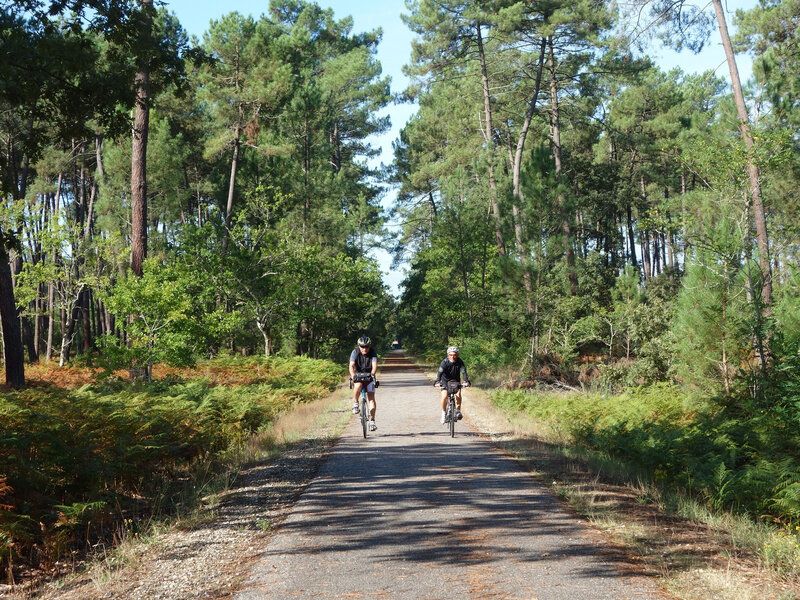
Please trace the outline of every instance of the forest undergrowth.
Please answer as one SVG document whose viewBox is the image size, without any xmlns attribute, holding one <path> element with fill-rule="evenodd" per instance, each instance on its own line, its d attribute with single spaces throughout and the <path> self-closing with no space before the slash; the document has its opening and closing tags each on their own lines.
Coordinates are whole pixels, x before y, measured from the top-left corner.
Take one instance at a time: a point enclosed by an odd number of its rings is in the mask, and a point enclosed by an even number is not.
<svg viewBox="0 0 800 600">
<path fill-rule="evenodd" d="M 0 484 L 0 556 L 3 581 L 12 584 L 37 572 L 59 569 L 79 559 L 91 547 L 108 545 L 145 530 L 156 519 L 169 519 L 188 514 L 203 496 L 224 485 L 224 479 L 232 474 L 231 466 L 241 463 L 254 434 L 267 432 L 279 416 L 295 406 L 327 395 L 341 379 L 341 367 L 330 361 L 295 358 L 234 357 L 203 361 L 186 368 L 161 367 L 154 370 L 156 381 L 131 380 L 86 367 L 63 369 L 41 365 L 29 369 L 30 387 L 20 391 L 5 390 L 0 400 L 0 457 L 4 466 Z"/>
</svg>

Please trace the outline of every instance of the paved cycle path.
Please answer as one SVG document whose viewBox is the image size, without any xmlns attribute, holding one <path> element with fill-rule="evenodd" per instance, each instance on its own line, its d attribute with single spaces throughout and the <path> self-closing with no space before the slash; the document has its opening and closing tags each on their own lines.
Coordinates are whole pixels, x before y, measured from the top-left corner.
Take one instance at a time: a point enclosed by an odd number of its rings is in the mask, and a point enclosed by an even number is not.
<svg viewBox="0 0 800 600">
<path fill-rule="evenodd" d="M 598 535 L 586 523 L 568 512 L 549 492 L 460 420 L 454 439 L 440 422 L 438 392 L 422 373 L 403 361 L 402 353 L 393 353 L 383 360 L 379 374 L 377 430 L 363 440 L 359 421 L 355 415 L 325 464 L 274 535 L 236 600 L 304 598 L 391 599 L 422 599 L 629 600 L 665 598 L 654 581 L 603 552 Z M 341 409 L 348 411 L 352 402 L 348 398 Z M 465 398 L 463 412 L 470 411 Z"/>
</svg>

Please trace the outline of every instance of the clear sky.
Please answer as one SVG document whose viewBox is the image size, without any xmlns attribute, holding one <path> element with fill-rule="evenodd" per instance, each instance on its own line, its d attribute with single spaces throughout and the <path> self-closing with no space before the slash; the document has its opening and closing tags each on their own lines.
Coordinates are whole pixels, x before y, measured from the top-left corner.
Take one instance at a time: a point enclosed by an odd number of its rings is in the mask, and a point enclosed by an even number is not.
<svg viewBox="0 0 800 600">
<path fill-rule="evenodd" d="M 383 34 L 377 56 L 383 68 L 383 72 L 391 77 L 393 94 L 401 91 L 407 86 L 407 79 L 402 73 L 402 66 L 410 61 L 412 33 L 403 24 L 400 15 L 406 11 L 404 0 L 315 0 L 320 6 L 333 8 L 336 19 L 353 16 L 354 32 L 362 32 L 382 28 Z M 204 0 L 164 0 L 166 7 L 175 14 L 188 33 L 199 38 L 206 31 L 211 20 L 233 11 L 258 17 L 268 10 L 269 0 L 230 0 L 219 2 Z M 695 56 L 688 52 L 679 54 L 667 49 L 655 48 L 649 53 L 665 71 L 677 65 L 686 73 L 696 73 L 715 68 L 717 75 L 727 80 L 729 75 L 723 51 L 718 35 L 714 32 L 706 49 L 699 55 Z M 397 138 L 402 127 L 416 110 L 413 105 L 392 105 L 385 110 L 392 120 L 392 130 L 375 140 L 373 145 L 380 147 L 382 151 L 378 162 L 389 164 L 392 160 L 392 141 Z M 375 253 L 384 272 L 384 280 L 393 294 L 397 295 L 404 274 L 402 270 L 389 271 L 390 258 L 387 252 L 381 250 Z M 729 29 L 735 9 L 748 9 L 757 5 L 757 0 L 722 0 L 727 11 Z M 751 60 L 745 56 L 738 56 L 737 61 L 742 79 L 749 79 L 751 71 Z M 382 203 L 386 208 L 392 204 L 396 195 L 390 191 Z"/>
</svg>

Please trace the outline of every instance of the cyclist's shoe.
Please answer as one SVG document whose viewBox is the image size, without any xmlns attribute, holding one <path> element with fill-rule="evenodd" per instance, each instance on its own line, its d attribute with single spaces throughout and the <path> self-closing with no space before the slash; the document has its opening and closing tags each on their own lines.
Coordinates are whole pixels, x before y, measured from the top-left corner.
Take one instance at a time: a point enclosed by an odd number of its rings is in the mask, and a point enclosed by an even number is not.
<svg viewBox="0 0 800 600">
<path fill-rule="evenodd" d="M 369 431 L 375 431 L 377 428 L 377 426 L 374 420 L 370 420 L 369 423 Z"/>
<path fill-rule="evenodd" d="M 445 424 L 446 422 L 446 412 L 444 411 L 442 411 L 441 419 L 440 422 L 441 424 Z"/>
<path fill-rule="evenodd" d="M 358 414 L 360 411 L 358 402 L 354 402 L 353 405 L 352 410 L 353 414 Z"/>
<path fill-rule="evenodd" d="M 456 410 L 455 417 L 456 415 L 456 420 L 460 420 L 464 417 L 463 416 L 460 410 Z"/>
</svg>

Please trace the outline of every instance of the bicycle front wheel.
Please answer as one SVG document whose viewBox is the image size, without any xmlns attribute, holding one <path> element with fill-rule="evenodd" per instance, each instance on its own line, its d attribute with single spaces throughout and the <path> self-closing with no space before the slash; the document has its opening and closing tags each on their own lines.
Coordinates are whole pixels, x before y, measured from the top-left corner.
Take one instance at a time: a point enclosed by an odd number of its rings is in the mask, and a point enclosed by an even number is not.
<svg viewBox="0 0 800 600">
<path fill-rule="evenodd" d="M 451 397 L 448 410 L 450 417 L 449 422 L 450 436 L 454 438 L 455 426 L 455 421 L 457 420 L 455 410 L 455 402 Z"/>
<path fill-rule="evenodd" d="M 368 412 L 367 399 L 364 397 L 362 397 L 361 406 L 361 420 L 363 435 L 365 439 L 367 438 L 368 424 Z"/>
</svg>

